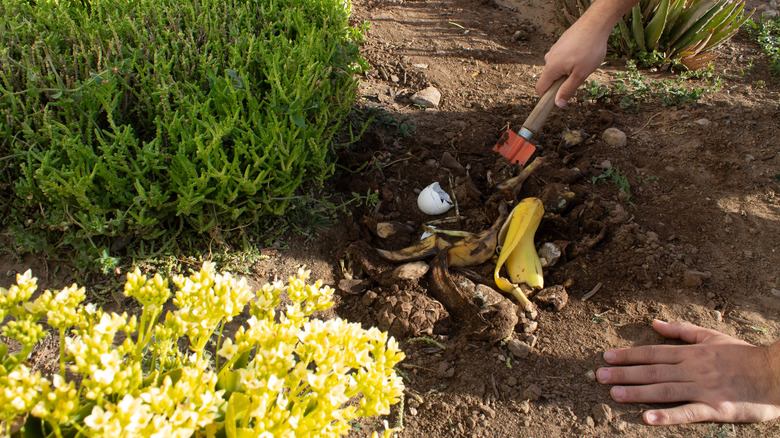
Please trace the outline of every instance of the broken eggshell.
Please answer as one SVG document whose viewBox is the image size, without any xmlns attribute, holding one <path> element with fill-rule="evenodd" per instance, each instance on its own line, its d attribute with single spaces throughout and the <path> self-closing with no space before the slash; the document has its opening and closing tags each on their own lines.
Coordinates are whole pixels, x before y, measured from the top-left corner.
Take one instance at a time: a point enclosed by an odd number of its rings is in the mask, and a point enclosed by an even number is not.
<svg viewBox="0 0 780 438">
<path fill-rule="evenodd" d="M 453 205 L 451 198 L 440 186 L 438 182 L 434 182 L 422 190 L 419 195 L 417 200 L 418 206 L 423 213 L 430 215 L 439 215 L 445 213 L 451 209 Z"/>
</svg>

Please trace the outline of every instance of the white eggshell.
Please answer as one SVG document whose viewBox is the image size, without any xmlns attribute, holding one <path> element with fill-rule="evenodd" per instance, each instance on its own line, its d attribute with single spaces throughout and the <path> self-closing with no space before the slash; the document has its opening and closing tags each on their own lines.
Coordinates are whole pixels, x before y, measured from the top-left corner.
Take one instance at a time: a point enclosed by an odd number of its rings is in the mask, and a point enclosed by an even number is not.
<svg viewBox="0 0 780 438">
<path fill-rule="evenodd" d="M 451 209 L 453 205 L 451 198 L 440 186 L 438 182 L 434 182 L 421 191 L 417 199 L 418 206 L 423 213 L 430 215 L 439 215 L 444 213 Z"/>
</svg>

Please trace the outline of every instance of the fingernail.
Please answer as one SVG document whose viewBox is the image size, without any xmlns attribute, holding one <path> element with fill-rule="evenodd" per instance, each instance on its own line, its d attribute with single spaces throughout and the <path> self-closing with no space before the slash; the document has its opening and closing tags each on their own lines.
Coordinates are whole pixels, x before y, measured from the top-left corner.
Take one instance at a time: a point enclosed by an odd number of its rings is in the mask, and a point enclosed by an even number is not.
<svg viewBox="0 0 780 438">
<path fill-rule="evenodd" d="M 615 360 L 616 356 L 614 352 L 612 351 L 608 351 L 603 354 L 604 361 L 611 362 Z"/>
<path fill-rule="evenodd" d="M 645 415 L 645 421 L 649 424 L 654 424 L 656 423 L 658 418 L 656 414 L 652 411 L 648 411 Z"/>
<path fill-rule="evenodd" d="M 657 319 L 653 320 L 657 323 L 659 323 L 663 325 L 667 325 L 668 323 L 668 322 L 661 320 Z"/>
<path fill-rule="evenodd" d="M 626 391 L 624 387 L 616 386 L 617 387 L 613 387 L 612 392 L 613 397 L 617 400 L 623 399 L 626 395 Z"/>
<path fill-rule="evenodd" d="M 607 382 L 610 376 L 610 373 L 608 369 L 602 368 L 597 371 L 597 378 L 599 382 Z"/>
<path fill-rule="evenodd" d="M 559 99 L 556 101 L 556 105 L 561 108 L 562 108 L 566 105 L 568 101 L 565 99 Z"/>
</svg>

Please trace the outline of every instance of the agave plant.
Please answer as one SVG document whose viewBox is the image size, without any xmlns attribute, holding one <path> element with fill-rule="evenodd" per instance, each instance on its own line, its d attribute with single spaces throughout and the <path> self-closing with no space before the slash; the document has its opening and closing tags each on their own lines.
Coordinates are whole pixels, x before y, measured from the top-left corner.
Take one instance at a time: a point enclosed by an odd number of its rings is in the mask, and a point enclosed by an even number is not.
<svg viewBox="0 0 780 438">
<path fill-rule="evenodd" d="M 754 11 L 744 13 L 744 0 L 642 0 L 618 22 L 618 32 L 613 34 L 612 44 L 618 51 L 632 56 L 643 53 L 659 53 L 665 58 L 681 63 L 690 70 L 699 69 L 719 55 L 713 50 L 733 36 Z M 591 4 L 593 0 L 556 0 L 561 19 L 566 26 L 573 24 Z"/>
</svg>

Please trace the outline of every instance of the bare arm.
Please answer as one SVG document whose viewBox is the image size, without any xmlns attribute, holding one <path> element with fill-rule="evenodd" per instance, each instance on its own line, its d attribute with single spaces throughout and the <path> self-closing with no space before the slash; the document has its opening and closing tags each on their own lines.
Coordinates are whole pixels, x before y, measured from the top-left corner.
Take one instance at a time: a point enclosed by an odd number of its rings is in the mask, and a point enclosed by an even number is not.
<svg viewBox="0 0 780 438">
<path fill-rule="evenodd" d="M 585 12 L 559 39 L 552 47 L 545 56 L 546 64 L 537 85 L 537 91 L 541 96 L 555 80 L 563 76 L 569 76 L 558 92 L 555 103 L 560 107 L 564 106 L 574 95 L 577 89 L 594 70 L 602 63 L 606 53 L 606 44 L 612 30 L 621 17 L 640 0 L 596 0 Z"/>
</svg>

